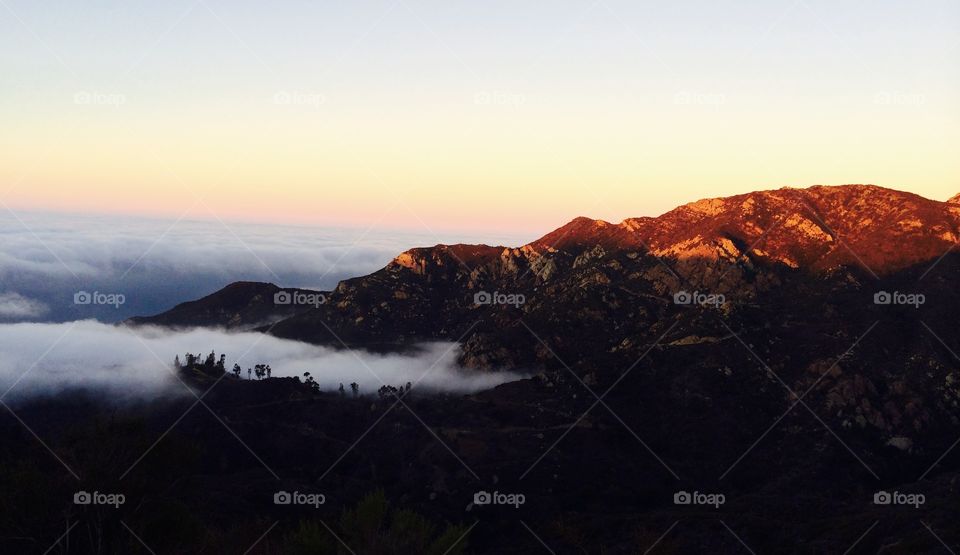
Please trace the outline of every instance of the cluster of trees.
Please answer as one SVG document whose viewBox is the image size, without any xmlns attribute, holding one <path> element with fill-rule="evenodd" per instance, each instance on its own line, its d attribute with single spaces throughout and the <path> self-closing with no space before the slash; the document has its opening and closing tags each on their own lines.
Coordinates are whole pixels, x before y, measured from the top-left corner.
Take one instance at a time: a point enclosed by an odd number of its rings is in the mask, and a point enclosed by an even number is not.
<svg viewBox="0 0 960 555">
<path fill-rule="evenodd" d="M 184 356 L 182 360 L 178 354 L 175 358 L 174 367 L 178 372 L 198 372 L 211 377 L 219 378 L 226 373 L 226 354 L 221 354 L 218 358 L 215 352 L 211 351 L 206 357 L 188 352 Z M 395 386 L 384 385 L 377 391 L 380 399 L 401 398 L 409 394 L 413 385 L 408 381 L 405 385 Z M 247 380 L 272 378 L 272 370 L 269 364 L 257 364 L 252 368 L 246 368 Z M 303 373 L 304 382 L 315 392 L 320 392 L 320 385 L 308 371 Z M 359 383 L 354 382 L 349 384 L 352 397 L 357 399 L 360 395 Z M 232 368 L 231 373 L 238 379 L 242 379 L 243 369 L 239 364 L 235 363 Z M 339 392 L 340 396 L 346 396 L 346 391 L 343 383 L 339 383 Z"/>
<path fill-rule="evenodd" d="M 402 398 L 409 394 L 412 388 L 412 384 L 408 381 L 405 385 L 401 385 L 396 387 L 385 385 L 378 389 L 378 394 L 381 399 L 396 398 Z"/>
<path fill-rule="evenodd" d="M 195 355 L 191 353 L 187 352 L 182 363 L 178 354 L 175 358 L 174 365 L 175 369 L 179 371 L 192 370 L 199 371 L 207 375 L 218 376 L 226 372 L 225 367 L 226 355 L 222 353 L 218 359 L 216 353 L 212 351 L 204 358 L 199 354 Z"/>
<path fill-rule="evenodd" d="M 218 359 L 216 352 L 212 351 L 205 357 L 187 352 L 182 361 L 179 355 L 175 356 L 174 366 L 177 371 L 197 371 L 212 377 L 219 377 L 226 373 L 226 354 L 221 354 Z M 272 370 L 269 364 L 256 364 L 253 369 L 247 368 L 247 378 L 253 379 L 254 374 L 258 380 L 271 377 Z M 234 363 L 232 371 L 235 377 L 242 378 L 242 369 L 239 364 Z"/>
</svg>

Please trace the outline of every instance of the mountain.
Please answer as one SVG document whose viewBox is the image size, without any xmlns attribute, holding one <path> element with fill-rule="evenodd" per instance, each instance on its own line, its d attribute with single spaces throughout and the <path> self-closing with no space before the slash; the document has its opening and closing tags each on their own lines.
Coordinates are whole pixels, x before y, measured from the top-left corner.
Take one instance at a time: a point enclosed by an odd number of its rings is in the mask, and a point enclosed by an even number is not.
<svg viewBox="0 0 960 555">
<path fill-rule="evenodd" d="M 286 519 L 269 552 L 336 552 L 340 544 L 312 517 L 345 526 L 352 521 L 341 508 L 355 505 L 365 493 L 382 489 L 401 507 L 427 515 L 436 523 L 480 523 L 469 539 L 472 553 L 529 553 L 547 547 L 557 553 L 709 552 L 714 553 L 936 553 L 960 540 L 956 496 L 960 487 L 960 339 L 955 332 L 960 303 L 959 205 L 872 186 L 849 186 L 765 191 L 690 203 L 655 218 L 632 218 L 616 224 L 581 217 L 520 248 L 448 244 L 405 251 L 376 273 L 343 281 L 315 306 L 273 304 L 280 287 L 269 284 L 240 284 L 137 324 L 259 326 L 263 333 L 334 346 L 396 351 L 434 338 L 458 342 L 464 371 L 516 370 L 530 376 L 470 395 L 425 394 L 416 386 L 408 397 L 317 392 L 295 379 L 241 380 L 229 376 L 198 385 L 209 411 L 194 411 L 191 397 L 137 412 L 115 431 L 95 423 L 66 434 L 83 410 L 65 400 L 19 409 L 56 451 L 86 463 L 83 474 L 111 464 L 123 470 L 173 424 L 176 446 L 149 457 L 128 479 L 131 497 L 178 508 L 179 522 L 213 522 L 220 533 L 192 541 L 241 537 L 248 546 L 271 523 Z M 65 473 L 52 489 L 46 483 L 52 473 L 19 472 L 3 483 L 16 499 L 68 499 L 76 480 Z M 293 513 L 271 503 L 278 476 L 288 491 L 326 491 L 330 506 Z M 41 451 L 17 420 L 0 418 L 0 437 L 8 452 Z M 62 523 L 63 514 L 12 503 L 0 519 Z M 524 494 L 524 507 L 476 506 L 479 491 Z M 117 449 L 90 450 L 120 433 L 144 447 L 123 458 Z M 722 506 L 676 504 L 677 493 L 723 493 Z M 883 492 L 925 500 L 915 506 L 877 503 Z M 136 510 L 118 515 L 146 530 L 182 529 L 136 522 Z M 92 414 L 85 422 L 124 422 L 122 416 Z M 297 537 L 313 539 L 309 550 L 298 546 Z M 362 526 L 353 537 L 372 535 Z M 256 530 L 249 539 L 235 530 Z M 130 538 L 116 522 L 118 537 Z"/>
<path fill-rule="evenodd" d="M 376 273 L 342 281 L 334 291 L 324 293 L 327 303 L 284 316 L 271 310 L 261 291 L 272 291 L 269 285 L 244 285 L 227 309 L 216 295 L 197 302 L 196 312 L 247 322 L 272 319 L 259 330 L 280 337 L 334 346 L 397 351 L 427 340 L 458 341 L 462 366 L 480 371 L 507 369 L 542 371 L 575 368 L 579 378 L 602 384 L 616 377 L 608 368 L 627 367 L 654 347 L 684 361 L 695 351 L 702 358 L 689 360 L 700 373 L 712 365 L 724 368 L 767 366 L 792 389 L 829 385 L 834 389 L 810 392 L 825 415 L 845 427 L 856 421 L 889 438 L 944 424 L 957 400 L 952 400 L 951 356 L 939 337 L 926 330 L 952 330 L 953 311 L 960 310 L 956 281 L 960 260 L 952 251 L 960 231 L 960 206 L 869 185 L 765 191 L 689 203 L 655 218 L 632 218 L 616 224 L 581 217 L 537 240 L 517 248 L 461 244 L 409 249 Z M 844 363 L 844 378 L 809 379 L 856 341 L 858 358 Z M 923 306 L 875 304 L 875 294 L 923 295 Z M 137 322 L 196 325 L 191 312 L 182 309 Z M 727 379 L 748 390 L 768 390 L 767 378 L 750 373 Z M 929 355 L 921 364 L 914 355 L 919 351 Z M 869 328 L 872 332 L 860 343 L 857 336 Z M 851 404 L 849 413 L 833 409 Z M 702 394 L 712 397 L 714 384 Z M 756 343 L 744 350 L 751 335 Z"/>
<path fill-rule="evenodd" d="M 200 299 L 179 304 L 167 312 L 152 317 L 134 317 L 124 322 L 131 325 L 155 325 L 171 327 L 217 327 L 243 329 L 250 329 L 292 316 L 310 308 L 310 305 L 295 304 L 294 299 L 298 297 L 308 297 L 323 300 L 322 292 L 292 288 L 282 288 L 274 284 L 250 282 L 235 282 L 216 292 Z"/>
<path fill-rule="evenodd" d="M 299 311 L 286 319 L 278 312 L 271 333 L 283 337 L 321 343 L 391 348 L 427 339 L 458 339 L 480 315 L 507 326 L 512 314 L 531 314 L 560 310 L 558 301 L 577 304 L 602 302 L 580 316 L 599 315 L 615 305 L 662 303 L 676 291 L 703 289 L 747 302 L 789 280 L 795 284 L 825 276 L 864 282 L 883 278 L 939 258 L 956 244 L 960 231 L 960 206 L 870 185 L 788 188 L 692 202 L 655 218 L 631 218 L 617 224 L 580 217 L 531 243 L 516 248 L 475 245 L 441 245 L 407 250 L 374 274 L 341 282 L 321 308 Z M 477 306 L 473 295 L 482 291 L 524 295 L 525 304 L 514 311 L 509 305 Z M 173 311 L 137 322 L 199 324 L 190 312 Z M 265 318 L 270 308 L 249 300 L 260 311 L 238 317 L 247 322 Z M 219 299 L 210 298 L 197 302 L 217 312 Z M 258 293 L 255 289 L 244 292 L 251 299 Z M 480 365 L 487 355 L 471 362 Z"/>
<path fill-rule="evenodd" d="M 726 300 L 749 303 L 769 294 L 784 294 L 793 288 L 819 289 L 884 280 L 936 260 L 950 251 L 960 236 L 960 205 L 935 201 L 869 184 L 762 191 L 689 203 L 655 218 L 631 218 L 617 224 L 581 217 L 519 248 L 456 244 L 406 250 L 379 272 L 341 282 L 334 291 L 324 292 L 327 302 L 316 308 L 272 307 L 269 299 L 276 286 L 264 284 L 234 284 L 216 294 L 153 317 L 134 319 L 137 324 L 234 326 L 262 322 L 264 330 L 281 337 L 338 346 L 343 344 L 375 349 L 399 349 L 422 340 L 461 340 L 466 346 L 460 361 L 469 366 L 490 368 L 537 362 L 529 356 L 519 358 L 503 333 L 517 328 L 517 316 L 552 321 L 604 334 L 595 347 L 612 348 L 671 308 L 673 293 L 700 290 L 724 296 Z M 476 304 L 474 296 L 483 293 L 520 296 L 524 304 Z"/>
</svg>

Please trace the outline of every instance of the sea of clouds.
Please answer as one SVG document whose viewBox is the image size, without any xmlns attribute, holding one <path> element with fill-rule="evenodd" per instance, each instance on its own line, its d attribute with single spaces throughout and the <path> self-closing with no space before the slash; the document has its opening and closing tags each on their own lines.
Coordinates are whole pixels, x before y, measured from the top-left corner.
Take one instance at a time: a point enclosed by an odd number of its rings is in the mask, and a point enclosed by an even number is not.
<svg viewBox="0 0 960 555">
<path fill-rule="evenodd" d="M 377 271 L 399 253 L 414 246 L 460 242 L 517 245 L 530 238 L 492 235 L 479 236 L 402 232 L 379 229 L 349 229 L 271 225 L 210 221 L 169 221 L 117 216 L 73 215 L 0 211 L 0 401 L 81 388 L 105 392 L 105 398 L 153 397 L 184 392 L 184 387 L 171 373 L 173 358 L 186 352 L 227 354 L 228 368 L 237 362 L 245 369 L 259 363 L 271 364 L 274 376 L 299 376 L 309 371 L 324 389 L 335 389 L 342 383 L 359 382 L 362 392 L 374 393 L 384 382 L 393 386 L 418 381 L 420 390 L 475 391 L 518 377 L 510 374 L 464 373 L 455 366 L 456 344 L 430 344 L 412 355 L 384 355 L 336 350 L 250 333 L 231 333 L 213 328 L 175 331 L 112 325 L 132 316 L 157 314 L 182 302 L 203 297 L 234 281 L 265 281 L 288 287 L 329 290 L 343 279 Z"/>
<path fill-rule="evenodd" d="M 174 358 L 188 351 L 205 355 L 212 350 L 226 355 L 226 366 L 228 370 L 236 363 L 243 367 L 242 378 L 247 379 L 246 369 L 262 363 L 271 365 L 273 377 L 301 376 L 308 371 L 324 390 L 336 390 L 342 382 L 349 392 L 350 382 L 359 383 L 361 395 L 374 393 L 384 384 L 399 386 L 411 381 L 417 391 L 472 392 L 521 378 L 520 374 L 465 371 L 456 365 L 459 346 L 454 343 L 427 343 L 411 354 L 375 354 L 363 351 L 338 350 L 264 335 L 254 332 L 230 332 L 214 329 L 170 330 L 152 327 L 128 327 L 87 320 L 63 323 L 34 323 L 0 324 L 0 400 L 11 402 L 82 389 L 96 391 L 104 400 L 125 401 L 188 394 L 186 387 L 178 378 L 173 366 Z"/>
<path fill-rule="evenodd" d="M 508 236 L 401 232 L 379 228 L 353 229 L 237 223 L 215 221 L 157 220 L 118 216 L 72 215 L 0 211 L 0 322 L 38 321 L 60 322 L 91 318 L 112 323 L 137 315 L 150 315 L 165 311 L 179 303 L 205 296 L 235 281 L 265 281 L 288 287 L 330 290 L 342 279 L 368 274 L 386 265 L 394 256 L 412 247 L 451 242 L 484 242 L 496 244 L 521 244 L 522 238 Z M 80 292 L 122 296 L 123 304 L 76 304 L 75 295 Z"/>
</svg>

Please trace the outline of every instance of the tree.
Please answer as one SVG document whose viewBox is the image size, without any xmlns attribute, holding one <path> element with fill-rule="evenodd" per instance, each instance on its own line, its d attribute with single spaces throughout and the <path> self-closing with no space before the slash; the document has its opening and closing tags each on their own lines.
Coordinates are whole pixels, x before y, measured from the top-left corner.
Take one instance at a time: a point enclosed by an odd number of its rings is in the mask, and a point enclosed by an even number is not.
<svg viewBox="0 0 960 555">
<path fill-rule="evenodd" d="M 343 383 L 341 382 L 339 385 L 339 391 L 338 389 L 339 394 L 341 397 L 345 396 L 345 391 Z"/>
<path fill-rule="evenodd" d="M 359 386 L 356 382 L 352 382 L 350 386 L 352 392 L 352 396 L 355 398 L 359 396 Z"/>
<path fill-rule="evenodd" d="M 175 358 L 174 365 L 175 369 L 180 370 L 182 367 L 181 361 L 179 355 L 176 355 Z"/>
<path fill-rule="evenodd" d="M 232 372 L 237 378 L 241 378 L 240 377 L 242 371 L 242 367 L 241 369 L 240 365 L 235 363 L 233 367 Z"/>
<path fill-rule="evenodd" d="M 309 386 L 311 390 L 315 393 L 319 392 L 320 387 L 318 383 L 314 379 L 309 372 L 304 372 L 305 384 Z"/>
<path fill-rule="evenodd" d="M 266 364 L 265 369 L 265 370 L 267 378 L 269 378 L 271 377 L 271 373 L 272 371 L 270 366 Z"/>
<path fill-rule="evenodd" d="M 225 367 L 225 361 L 226 355 L 222 353 L 216 365 L 216 369 L 218 372 L 218 374 L 222 374 L 226 372 Z"/>
<path fill-rule="evenodd" d="M 248 380 L 250 380 L 252 379 L 251 375 L 252 371 L 249 367 L 247 370 L 248 376 Z"/>
<path fill-rule="evenodd" d="M 381 399 L 385 399 L 392 396 L 394 397 L 398 397 L 398 389 L 395 387 L 387 385 L 383 385 L 378 391 L 378 394 Z"/>
<path fill-rule="evenodd" d="M 208 370 L 213 370 L 215 367 L 216 359 L 216 355 L 214 351 L 211 351 L 207 357 L 204 362 L 204 367 Z"/>
</svg>

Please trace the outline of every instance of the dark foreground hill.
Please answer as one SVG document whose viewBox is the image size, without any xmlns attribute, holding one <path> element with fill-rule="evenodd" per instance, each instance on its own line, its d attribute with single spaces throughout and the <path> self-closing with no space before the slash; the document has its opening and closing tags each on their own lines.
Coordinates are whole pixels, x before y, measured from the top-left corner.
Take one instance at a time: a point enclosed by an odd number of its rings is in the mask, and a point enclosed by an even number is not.
<svg viewBox="0 0 960 555">
<path fill-rule="evenodd" d="M 740 365 L 732 359 L 704 361 L 701 350 L 657 349 L 616 384 L 600 405 L 583 384 L 563 369 L 470 396 L 428 396 L 413 389 L 404 397 L 317 393 L 294 379 L 238 380 L 233 378 L 189 380 L 197 395 L 136 406 L 106 406 L 94 396 L 66 396 L 19 406 L 0 420 L 0 478 L 4 502 L 0 508 L 0 547 L 6 553 L 43 553 L 69 529 L 70 553 L 373 553 L 547 553 L 540 540 L 557 553 L 743 553 L 781 553 L 889 553 L 947 553 L 930 530 L 952 547 L 960 540 L 957 528 L 960 460 L 954 452 L 941 459 L 957 427 L 948 425 L 908 447 L 859 426 L 827 425 L 802 404 L 787 414 L 782 388 L 757 365 Z M 120 507 L 74 504 L 77 491 L 124 494 Z M 323 505 L 276 505 L 273 497 L 280 492 L 325 496 Z M 522 495 L 523 504 L 477 505 L 476 494 Z M 680 492 L 712 497 L 719 505 L 676 505 Z M 885 491 L 923 504 L 875 505 L 875 496 Z M 616 380 L 612 376 L 589 385 L 601 396 Z M 846 370 L 830 376 L 830 384 L 858 380 Z M 377 492 L 400 514 L 388 515 Z"/>
</svg>

